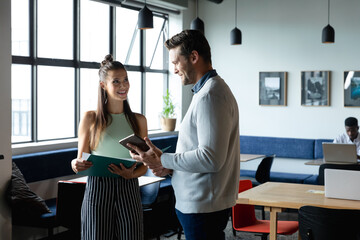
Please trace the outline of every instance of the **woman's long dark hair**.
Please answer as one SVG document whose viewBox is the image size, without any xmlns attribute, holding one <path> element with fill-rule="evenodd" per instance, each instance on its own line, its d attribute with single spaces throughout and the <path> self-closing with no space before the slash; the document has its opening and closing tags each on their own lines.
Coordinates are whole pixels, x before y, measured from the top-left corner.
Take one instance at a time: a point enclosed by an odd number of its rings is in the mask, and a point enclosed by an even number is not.
<svg viewBox="0 0 360 240">
<path fill-rule="evenodd" d="M 106 128 L 106 127 L 110 125 L 112 121 L 112 116 L 108 111 L 106 107 L 107 99 L 107 95 L 105 90 L 101 88 L 99 83 L 98 94 L 98 101 L 96 114 L 94 123 L 90 130 L 90 149 L 93 150 L 96 148 L 99 142 L 101 134 Z M 99 76 L 101 82 L 105 82 L 108 74 L 108 71 L 113 70 L 117 70 L 122 69 L 126 70 L 122 63 L 118 62 L 119 61 L 114 61 L 112 55 L 108 55 L 104 57 L 106 58 L 101 62 L 101 66 L 99 70 Z M 135 114 L 133 113 L 127 100 L 123 101 L 124 107 L 124 113 L 126 118 L 132 129 L 135 134 L 139 135 L 140 131 L 138 122 L 137 122 Z"/>
</svg>

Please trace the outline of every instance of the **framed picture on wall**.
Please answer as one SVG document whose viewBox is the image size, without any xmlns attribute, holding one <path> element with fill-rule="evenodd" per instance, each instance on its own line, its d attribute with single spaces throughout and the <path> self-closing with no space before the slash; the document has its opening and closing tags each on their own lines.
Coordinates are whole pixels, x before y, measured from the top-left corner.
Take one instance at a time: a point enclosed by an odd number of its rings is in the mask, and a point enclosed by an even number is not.
<svg viewBox="0 0 360 240">
<path fill-rule="evenodd" d="M 306 106 L 330 106 L 330 71 L 301 71 L 301 105 Z"/>
<path fill-rule="evenodd" d="M 286 106 L 287 102 L 287 95 L 286 91 L 287 85 L 287 72 L 259 72 L 259 105 L 276 106 Z"/>
<path fill-rule="evenodd" d="M 360 105 L 360 71 L 344 71 L 344 106 L 347 107 L 359 107 Z"/>
</svg>

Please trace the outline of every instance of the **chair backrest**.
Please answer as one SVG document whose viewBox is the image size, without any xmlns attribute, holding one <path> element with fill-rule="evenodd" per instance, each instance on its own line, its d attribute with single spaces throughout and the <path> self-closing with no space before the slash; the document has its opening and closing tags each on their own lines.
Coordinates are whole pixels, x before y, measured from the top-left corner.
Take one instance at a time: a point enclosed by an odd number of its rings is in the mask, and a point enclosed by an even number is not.
<svg viewBox="0 0 360 240">
<path fill-rule="evenodd" d="M 58 185 L 57 208 L 56 217 L 60 225 L 68 228 L 73 229 L 80 230 L 81 224 L 81 209 L 85 190 L 86 184 L 84 183 L 71 182 L 63 181 L 59 181 Z"/>
<path fill-rule="evenodd" d="M 298 221 L 299 219 L 299 234 L 302 240 L 337 240 L 341 239 L 352 240 L 356 240 L 360 239 L 360 211 L 358 210 L 330 209 L 312 206 L 304 206 L 299 209 Z"/>
<path fill-rule="evenodd" d="M 158 195 L 160 187 L 160 181 L 153 183 L 143 186 L 140 189 L 142 206 L 149 207 L 156 202 Z M 149 168 L 144 175 L 145 176 L 155 176 Z"/>
<path fill-rule="evenodd" d="M 234 229 L 251 225 L 255 223 L 257 219 L 256 220 L 254 205 L 238 204 L 236 204 L 232 209 L 233 225 Z M 252 184 L 251 180 L 240 180 L 239 185 L 239 193 L 247 190 L 252 188 Z"/>
<path fill-rule="evenodd" d="M 257 169 L 255 177 L 256 181 L 262 184 L 270 180 L 270 173 L 273 162 L 275 155 L 270 155 L 272 156 L 267 156 L 264 158 L 262 160 Z"/>
<path fill-rule="evenodd" d="M 334 164 L 324 163 L 326 164 L 321 164 L 319 168 L 318 183 L 320 185 L 324 185 L 324 171 L 326 168 L 330 169 L 334 169 L 351 170 L 356 170 L 360 171 L 360 165 L 356 164 Z"/>
</svg>

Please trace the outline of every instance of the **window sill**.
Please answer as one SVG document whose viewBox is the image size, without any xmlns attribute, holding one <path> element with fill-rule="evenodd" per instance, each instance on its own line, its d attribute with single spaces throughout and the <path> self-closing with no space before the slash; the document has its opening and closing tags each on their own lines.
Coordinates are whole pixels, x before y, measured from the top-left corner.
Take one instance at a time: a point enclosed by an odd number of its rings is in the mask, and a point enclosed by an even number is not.
<svg viewBox="0 0 360 240">
<path fill-rule="evenodd" d="M 30 153 L 48 151 L 61 149 L 68 148 L 72 148 L 77 147 L 78 142 L 78 138 L 73 138 L 71 139 L 48 141 L 34 143 L 14 144 L 12 146 L 12 155 L 17 155 Z M 173 135 L 177 135 L 178 131 L 167 132 L 160 130 L 155 130 L 153 131 L 149 131 L 149 137 L 156 137 Z"/>
</svg>

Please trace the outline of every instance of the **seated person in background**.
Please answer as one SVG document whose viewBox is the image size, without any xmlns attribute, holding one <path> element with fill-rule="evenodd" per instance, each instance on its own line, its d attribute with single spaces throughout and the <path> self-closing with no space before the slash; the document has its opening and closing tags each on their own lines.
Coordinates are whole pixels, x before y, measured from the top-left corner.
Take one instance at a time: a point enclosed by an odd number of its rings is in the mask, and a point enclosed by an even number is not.
<svg viewBox="0 0 360 240">
<path fill-rule="evenodd" d="M 335 138 L 333 142 L 336 143 L 355 144 L 357 148 L 357 151 L 358 159 L 360 159 L 360 135 L 358 129 L 359 131 L 358 121 L 356 118 L 352 117 L 347 117 L 349 118 L 345 119 L 345 127 L 346 133 L 344 133 Z"/>
</svg>

